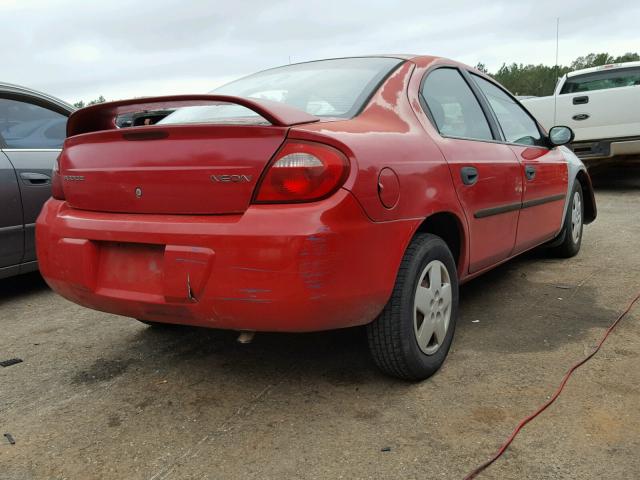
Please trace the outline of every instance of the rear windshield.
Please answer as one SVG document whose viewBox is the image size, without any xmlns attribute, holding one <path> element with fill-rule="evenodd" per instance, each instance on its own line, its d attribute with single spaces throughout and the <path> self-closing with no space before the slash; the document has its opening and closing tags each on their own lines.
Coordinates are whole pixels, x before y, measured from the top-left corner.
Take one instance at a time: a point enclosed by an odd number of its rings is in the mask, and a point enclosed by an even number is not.
<svg viewBox="0 0 640 480">
<path fill-rule="evenodd" d="M 383 79 L 403 61 L 399 59 L 379 57 L 365 57 L 316 61 L 274 68 L 245 77 L 215 89 L 211 93 L 271 100 L 287 104 L 319 117 L 351 118 L 358 112 Z M 223 104 L 217 105 L 181 108 L 158 123 L 256 123 L 257 114 L 242 106 Z"/>
<path fill-rule="evenodd" d="M 560 92 L 562 94 L 599 90 L 640 85 L 640 68 L 625 68 L 613 70 L 604 70 L 592 73 L 572 77 L 568 77 Z"/>
</svg>

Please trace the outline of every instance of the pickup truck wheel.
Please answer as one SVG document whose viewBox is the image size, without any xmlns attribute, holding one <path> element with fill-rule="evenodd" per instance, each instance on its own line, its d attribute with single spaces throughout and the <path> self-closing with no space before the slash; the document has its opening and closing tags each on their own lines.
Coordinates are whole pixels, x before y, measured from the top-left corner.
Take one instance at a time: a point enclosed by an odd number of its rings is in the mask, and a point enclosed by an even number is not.
<svg viewBox="0 0 640 480">
<path fill-rule="evenodd" d="M 433 234 L 418 234 L 409 245 L 400 266 L 393 292 L 389 301 L 377 319 L 367 326 L 368 342 L 374 361 L 381 370 L 392 376 L 407 380 L 423 380 L 434 374 L 443 363 L 450 347 L 454 332 L 458 306 L 458 282 L 456 268 L 452 254 L 444 241 Z"/>
<path fill-rule="evenodd" d="M 562 243 L 552 249 L 553 255 L 563 258 L 569 258 L 575 256 L 580 250 L 583 231 L 584 207 L 583 194 L 580 182 L 576 180 L 574 183 L 564 221 L 563 233 L 564 237 Z"/>
</svg>

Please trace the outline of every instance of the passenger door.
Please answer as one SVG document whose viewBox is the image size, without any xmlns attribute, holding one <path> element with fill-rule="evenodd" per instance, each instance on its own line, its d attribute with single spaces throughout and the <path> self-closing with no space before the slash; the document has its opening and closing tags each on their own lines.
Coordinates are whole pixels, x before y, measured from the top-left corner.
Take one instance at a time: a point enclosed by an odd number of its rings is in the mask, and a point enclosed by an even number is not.
<svg viewBox="0 0 640 480">
<path fill-rule="evenodd" d="M 24 251 L 23 262 L 35 261 L 35 222 L 44 202 L 51 196 L 51 170 L 64 142 L 67 116 L 40 105 L 23 100 L 0 98 L 0 131 L 5 143 L 2 150 L 13 166 L 18 183 L 22 206 L 22 222 L 24 226 Z"/>
<path fill-rule="evenodd" d="M 519 253 L 553 238 L 558 234 L 562 226 L 564 207 L 567 195 L 568 183 L 568 165 L 564 157 L 557 147 L 550 149 L 547 145 L 546 137 L 540 130 L 536 122 L 521 105 L 500 87 L 477 75 L 470 74 L 484 95 L 497 119 L 504 140 L 516 154 L 522 166 L 524 181 L 524 189 L 514 254 Z"/>
<path fill-rule="evenodd" d="M 17 265 L 21 262 L 24 251 L 24 232 L 19 187 L 14 169 L 6 156 L 0 151 L 0 275 L 0 279 L 17 273 Z M 3 140 L 0 136 L 0 147 Z"/>
<path fill-rule="evenodd" d="M 481 105 L 468 82 L 457 68 L 444 67 L 428 72 L 421 87 L 421 101 L 432 122 L 440 132 L 440 137 L 435 139 L 449 165 L 455 187 L 466 216 L 469 229 L 469 244 L 470 273 L 481 270 L 509 257 L 514 247 L 518 220 L 518 214 L 522 199 L 522 172 L 521 167 L 512 149 L 507 145 L 496 142 L 497 128 L 494 122 L 490 124 L 485 107 Z"/>
</svg>

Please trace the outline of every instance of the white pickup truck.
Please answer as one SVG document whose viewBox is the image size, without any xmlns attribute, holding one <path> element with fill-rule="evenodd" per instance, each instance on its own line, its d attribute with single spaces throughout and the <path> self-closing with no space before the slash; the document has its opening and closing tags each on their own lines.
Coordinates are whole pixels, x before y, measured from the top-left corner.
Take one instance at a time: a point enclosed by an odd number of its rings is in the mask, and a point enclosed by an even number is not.
<svg viewBox="0 0 640 480">
<path fill-rule="evenodd" d="M 553 95 L 548 97 L 534 97 L 521 100 L 522 104 L 530 111 L 547 130 L 555 125 L 567 125 L 575 131 L 575 138 L 572 144 L 573 151 L 584 161 L 592 165 L 608 158 L 623 156 L 640 158 L 640 62 L 628 62 L 602 66 L 570 72 L 559 80 Z"/>
</svg>

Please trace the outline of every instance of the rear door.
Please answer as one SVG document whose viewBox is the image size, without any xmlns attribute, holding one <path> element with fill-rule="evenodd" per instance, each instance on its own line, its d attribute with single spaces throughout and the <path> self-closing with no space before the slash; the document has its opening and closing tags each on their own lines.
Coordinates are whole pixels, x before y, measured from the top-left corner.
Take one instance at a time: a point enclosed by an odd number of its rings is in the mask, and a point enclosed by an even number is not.
<svg viewBox="0 0 640 480">
<path fill-rule="evenodd" d="M 16 273 L 12 267 L 18 265 L 22 260 L 24 249 L 24 234 L 20 196 L 17 178 L 13 167 L 6 156 L 0 151 L 0 278 Z M 0 136 L 0 146 L 3 140 Z"/>
<path fill-rule="evenodd" d="M 575 131 L 575 141 L 640 136 L 640 117 L 637 112 L 640 107 L 640 67 L 610 69 L 605 66 L 599 71 L 568 77 L 557 97 L 556 125 L 568 125 Z"/>
<path fill-rule="evenodd" d="M 53 165 L 60 151 L 64 140 L 67 116 L 24 99 L 0 98 L 0 133 L 4 139 L 3 152 L 14 167 L 20 193 L 22 206 L 22 221 L 24 225 L 24 253 L 23 262 L 35 261 L 35 222 L 44 202 L 51 196 L 51 173 Z"/>
<path fill-rule="evenodd" d="M 514 254 L 521 252 L 555 237 L 561 229 L 568 184 L 568 166 L 564 157 L 557 147 L 552 149 L 546 146 L 546 138 L 534 120 L 518 102 L 500 87 L 477 75 L 471 74 L 473 81 L 477 84 L 488 103 L 498 122 L 504 142 L 508 144 L 520 161 L 523 177 L 523 195 Z"/>
<path fill-rule="evenodd" d="M 470 242 L 470 273 L 476 272 L 509 257 L 514 247 L 518 220 L 518 214 L 522 199 L 522 169 L 513 151 L 508 145 L 497 142 L 495 124 L 491 125 L 486 114 L 466 79 L 457 68 L 444 67 L 428 72 L 421 87 L 423 106 L 440 133 L 440 137 L 435 139 L 448 162 L 454 183 L 468 222 Z"/>
</svg>

